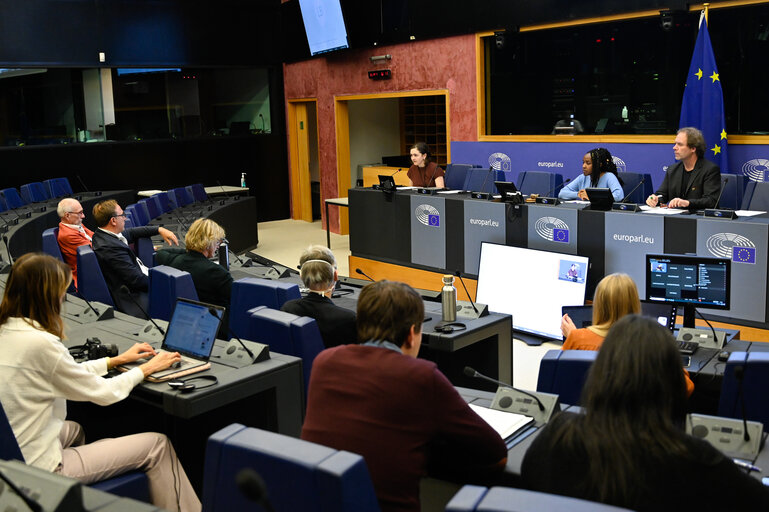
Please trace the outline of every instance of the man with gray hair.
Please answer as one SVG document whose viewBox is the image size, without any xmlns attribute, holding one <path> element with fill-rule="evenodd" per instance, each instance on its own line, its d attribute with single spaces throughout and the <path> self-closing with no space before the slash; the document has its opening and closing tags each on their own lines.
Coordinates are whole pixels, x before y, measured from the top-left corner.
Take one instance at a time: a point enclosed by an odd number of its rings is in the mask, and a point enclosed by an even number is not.
<svg viewBox="0 0 769 512">
<path fill-rule="evenodd" d="M 73 284 L 77 289 L 77 248 L 83 245 L 92 245 L 92 240 L 93 232 L 84 226 L 82 222 L 85 216 L 83 209 L 79 201 L 73 198 L 64 198 L 58 204 L 57 209 L 57 213 L 60 218 L 57 240 L 64 260 L 72 270 Z"/>
<path fill-rule="evenodd" d="M 338 306 L 331 301 L 331 296 L 338 278 L 336 260 L 330 249 L 320 245 L 314 245 L 307 248 L 300 257 L 300 276 L 305 286 L 309 291 L 305 297 L 289 301 L 282 306 L 282 310 L 296 315 L 309 317 L 315 319 L 318 325 L 324 344 L 327 348 L 339 345 L 357 343 L 356 322 L 356 316 L 354 312 Z"/>
</svg>

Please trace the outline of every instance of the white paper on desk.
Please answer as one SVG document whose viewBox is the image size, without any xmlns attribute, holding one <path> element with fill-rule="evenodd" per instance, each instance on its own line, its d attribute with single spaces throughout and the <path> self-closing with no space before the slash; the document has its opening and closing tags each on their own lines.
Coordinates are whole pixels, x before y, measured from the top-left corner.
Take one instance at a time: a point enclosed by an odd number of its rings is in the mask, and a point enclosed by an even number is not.
<svg viewBox="0 0 769 512">
<path fill-rule="evenodd" d="M 408 186 L 402 186 L 398 185 L 397 188 L 397 190 L 414 190 L 422 187 Z"/>
<path fill-rule="evenodd" d="M 761 211 L 741 210 L 736 210 L 735 213 L 738 217 L 750 217 L 762 214 L 767 213 L 766 211 Z"/>
<path fill-rule="evenodd" d="M 580 204 L 586 204 L 584 205 L 590 204 L 590 201 L 583 200 L 579 199 L 575 200 L 561 200 L 561 203 Z"/>
<path fill-rule="evenodd" d="M 465 191 L 461 190 L 440 190 L 442 191 L 438 191 L 437 194 L 457 194 Z M 499 196 L 494 196 L 497 197 L 501 197 Z"/>
<path fill-rule="evenodd" d="M 533 421 L 533 418 L 519 414 L 496 410 L 472 404 L 469 404 L 472 410 L 488 423 L 503 439 L 506 439 L 514 434 Z"/>
<path fill-rule="evenodd" d="M 643 213 L 659 215 L 674 215 L 681 214 L 687 211 L 687 209 L 669 208 L 661 207 L 650 207 L 647 205 L 641 205 L 640 208 Z"/>
</svg>

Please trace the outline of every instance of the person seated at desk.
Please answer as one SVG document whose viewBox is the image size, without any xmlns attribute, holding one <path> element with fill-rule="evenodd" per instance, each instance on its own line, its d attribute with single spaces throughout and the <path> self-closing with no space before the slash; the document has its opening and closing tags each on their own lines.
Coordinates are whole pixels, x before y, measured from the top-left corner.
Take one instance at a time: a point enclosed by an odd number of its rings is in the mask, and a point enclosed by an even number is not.
<svg viewBox="0 0 769 512">
<path fill-rule="evenodd" d="M 624 197 L 621 181 L 618 176 L 616 166 L 609 151 L 604 148 L 594 148 L 583 156 L 582 170 L 583 174 L 570 182 L 559 191 L 558 198 L 562 200 L 589 200 L 585 188 L 609 188 L 615 201 L 621 201 Z"/>
<path fill-rule="evenodd" d="M 567 313 L 562 317 L 561 330 L 566 339 L 562 346 L 562 350 L 592 350 L 596 351 L 600 349 L 609 330 L 618 320 L 630 314 L 641 314 L 641 306 L 636 285 L 629 275 L 622 273 L 615 273 L 604 277 L 597 285 L 593 300 L 593 314 L 592 325 L 582 328 L 577 328 Z M 689 375 L 688 371 L 683 369 L 688 397 L 694 392 L 694 384 Z"/>
<path fill-rule="evenodd" d="M 131 315 L 143 318 L 145 314 L 136 306 L 135 302 L 139 303 L 146 312 L 148 308 L 148 268 L 137 257 L 128 245 L 139 238 L 150 237 L 158 234 L 169 244 L 179 245 L 175 234 L 163 227 L 148 226 L 125 229 L 125 213 L 114 199 L 98 202 L 93 208 L 93 216 L 98 228 L 93 235 L 93 249 L 110 292 L 118 310 Z M 124 284 L 132 297 L 126 295 Z"/>
<path fill-rule="evenodd" d="M 92 245 L 93 232 L 84 226 L 82 222 L 85 216 L 83 209 L 79 201 L 73 198 L 64 198 L 58 204 L 57 209 L 57 213 L 60 218 L 59 229 L 57 239 L 63 259 L 69 266 L 72 272 L 73 282 L 76 289 L 77 287 L 77 248 L 83 245 Z"/>
<path fill-rule="evenodd" d="M 0 400 L 25 461 L 29 465 L 77 479 L 88 485 L 136 469 L 146 471 L 152 504 L 167 510 L 200 511 L 201 505 L 168 439 L 163 434 L 143 433 L 84 444 L 84 432 L 79 424 L 66 420 L 66 400 L 87 401 L 104 406 L 123 400 L 148 375 L 167 368 L 182 358 L 178 353 L 156 353 L 148 343 L 138 343 L 117 357 L 92 360 L 77 364 L 63 343 L 63 323 L 60 312 L 72 275 L 67 265 L 48 255 L 28 252 L 16 261 L 9 275 L 0 309 L 0 378 L 4 382 L 0 389 Z M 108 379 L 102 377 L 110 368 L 153 355 L 152 359 L 131 370 Z"/>
<path fill-rule="evenodd" d="M 706 146 L 703 134 L 700 130 L 690 127 L 680 128 L 677 133 L 674 144 L 674 155 L 677 163 L 668 168 L 662 183 L 658 190 L 646 199 L 646 204 L 653 208 L 667 201 L 667 207 L 697 209 L 715 208 L 720 195 L 721 185 L 721 178 L 719 166 L 705 159 L 704 155 Z"/>
<path fill-rule="evenodd" d="M 413 164 L 408 171 L 409 186 L 422 187 L 432 187 L 445 188 L 445 183 L 444 179 L 445 171 L 434 162 L 429 161 L 430 155 L 428 145 L 423 142 L 418 142 L 410 148 L 410 156 Z"/>
<path fill-rule="evenodd" d="M 165 265 L 190 273 L 200 301 L 221 306 L 229 309 L 233 279 L 229 271 L 217 263 L 210 260 L 215 254 L 226 237 L 225 230 L 217 223 L 209 219 L 199 218 L 190 225 L 184 240 L 185 248 L 169 248 L 158 251 L 155 255 L 156 264 Z M 220 335 L 227 335 L 226 331 L 229 324 L 226 311 L 221 326 Z"/>
<path fill-rule="evenodd" d="M 366 341 L 358 345 L 344 345 L 322 351 L 314 360 L 309 386 L 306 418 L 302 430 L 302 439 L 362 455 L 369 470 L 382 511 L 419 511 L 419 479 L 427 475 L 429 467 L 445 470 L 460 479 L 483 479 L 502 470 L 506 461 L 507 448 L 499 435 L 471 409 L 433 362 L 416 358 L 421 345 L 424 304 L 418 293 L 405 283 L 379 281 L 365 286 L 358 297 L 358 338 Z"/>
<path fill-rule="evenodd" d="M 336 305 L 331 300 L 332 293 L 338 280 L 338 274 L 336 260 L 331 250 L 326 247 L 318 245 L 314 245 L 307 248 L 300 257 L 300 276 L 305 287 L 309 289 L 307 296 L 289 301 L 282 306 L 281 310 L 295 315 L 309 317 L 315 319 L 325 346 L 328 348 L 339 345 L 357 343 L 356 316 L 354 312 Z"/>
<path fill-rule="evenodd" d="M 706 441 L 687 435 L 684 430 L 687 404 L 678 348 L 669 331 L 650 318 L 629 314 L 612 326 L 588 375 L 582 397 L 584 414 L 562 412 L 551 420 L 532 443 L 522 461 L 523 484 L 532 490 L 575 497 L 642 511 L 721 510 L 769 510 L 769 489 L 747 474 Z"/>
</svg>

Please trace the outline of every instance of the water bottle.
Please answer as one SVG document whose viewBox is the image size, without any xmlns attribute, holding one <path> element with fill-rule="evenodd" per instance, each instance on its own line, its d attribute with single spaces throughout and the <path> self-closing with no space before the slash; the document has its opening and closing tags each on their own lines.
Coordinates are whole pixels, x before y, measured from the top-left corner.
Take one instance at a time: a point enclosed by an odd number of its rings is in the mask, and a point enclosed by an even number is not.
<svg viewBox="0 0 769 512">
<path fill-rule="evenodd" d="M 244 172 L 242 173 L 241 174 L 241 186 L 242 188 L 246 188 L 247 187 L 246 182 L 246 173 Z"/>
<path fill-rule="evenodd" d="M 449 274 L 442 277 L 443 285 L 441 293 L 442 313 L 442 322 L 454 322 L 456 319 L 457 292 L 454 286 L 454 276 Z"/>
</svg>

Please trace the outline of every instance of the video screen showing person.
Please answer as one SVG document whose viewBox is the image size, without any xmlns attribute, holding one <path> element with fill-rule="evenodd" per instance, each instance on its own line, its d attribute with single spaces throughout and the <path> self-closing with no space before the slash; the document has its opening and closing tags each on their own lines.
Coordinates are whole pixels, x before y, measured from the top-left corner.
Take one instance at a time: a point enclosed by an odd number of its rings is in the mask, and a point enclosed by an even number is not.
<svg viewBox="0 0 769 512">
<path fill-rule="evenodd" d="M 559 263 L 559 272 L 558 279 L 566 281 L 570 281 L 580 283 L 585 283 L 586 270 L 585 265 L 578 262 L 567 260 L 561 260 Z"/>
</svg>

